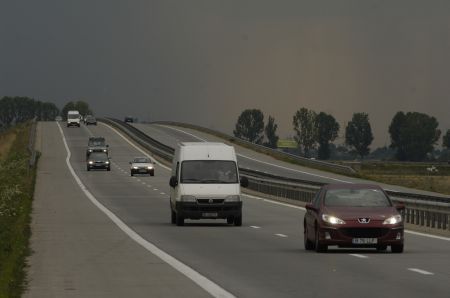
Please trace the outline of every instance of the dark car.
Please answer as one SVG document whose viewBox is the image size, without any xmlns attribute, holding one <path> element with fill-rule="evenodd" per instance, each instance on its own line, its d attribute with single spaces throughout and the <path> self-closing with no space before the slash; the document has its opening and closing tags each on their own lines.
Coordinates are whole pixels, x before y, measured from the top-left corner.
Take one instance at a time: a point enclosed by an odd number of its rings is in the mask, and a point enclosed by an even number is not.
<svg viewBox="0 0 450 298">
<path fill-rule="evenodd" d="M 124 118 L 124 122 L 131 123 L 135 122 L 134 121 L 133 117 L 127 116 Z"/>
<path fill-rule="evenodd" d="M 134 160 L 130 162 L 130 173 L 132 177 L 136 174 L 149 174 L 150 176 L 154 176 L 155 172 L 154 165 L 150 158 L 144 157 L 138 157 L 133 159 Z"/>
<path fill-rule="evenodd" d="M 108 154 L 109 152 L 109 145 L 106 144 L 106 141 L 104 137 L 90 137 L 88 141 L 88 146 L 86 150 L 86 158 L 88 158 L 90 154 L 92 154 L 94 152 L 100 152 Z"/>
<path fill-rule="evenodd" d="M 94 152 L 89 155 L 89 156 L 86 162 L 87 164 L 87 171 L 89 171 L 92 169 L 105 169 L 110 172 L 110 160 L 107 154 L 103 152 Z"/>
<path fill-rule="evenodd" d="M 404 209 L 404 204 L 394 205 L 382 188 L 376 185 L 350 184 L 331 184 L 322 187 L 311 203 L 307 204 L 304 220 L 304 245 L 306 250 L 315 250 L 319 252 L 325 252 L 329 246 L 371 248 L 375 248 L 380 251 L 386 250 L 389 245 L 393 253 L 403 253 L 404 245 L 404 226 L 402 215 L 398 212 Z"/>
<path fill-rule="evenodd" d="M 89 116 L 86 116 L 84 121 L 85 123 L 85 125 L 97 125 L 97 121 L 95 117 L 91 115 L 87 115 Z"/>
</svg>

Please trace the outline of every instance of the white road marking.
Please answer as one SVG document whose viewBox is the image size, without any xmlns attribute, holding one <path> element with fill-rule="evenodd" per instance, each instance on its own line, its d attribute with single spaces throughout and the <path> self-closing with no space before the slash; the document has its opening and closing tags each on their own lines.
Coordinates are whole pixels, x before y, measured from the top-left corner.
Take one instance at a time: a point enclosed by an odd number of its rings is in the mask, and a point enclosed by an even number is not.
<svg viewBox="0 0 450 298">
<path fill-rule="evenodd" d="M 152 189 L 155 191 L 158 191 L 158 189 L 156 188 Z"/>
<path fill-rule="evenodd" d="M 259 229 L 262 227 L 256 226 L 250 226 L 251 228 L 255 229 Z"/>
<path fill-rule="evenodd" d="M 247 159 L 260 163 L 287 170 L 311 176 L 328 179 L 344 183 L 348 183 L 352 184 L 353 182 L 343 180 L 326 176 L 311 173 L 291 168 L 271 163 L 252 158 L 242 154 L 236 153 L 236 155 L 241 157 Z M 160 125 L 161 126 L 174 130 L 184 133 L 204 142 L 208 141 L 183 130 L 171 127 L 170 126 Z"/>
<path fill-rule="evenodd" d="M 138 177 L 137 180 L 139 183 L 141 181 Z"/>
<path fill-rule="evenodd" d="M 351 256 L 358 257 L 356 258 L 366 259 L 370 257 L 364 255 L 358 254 L 348 254 Z"/>
<path fill-rule="evenodd" d="M 147 183 L 144 182 L 140 182 L 144 185 Z"/>
<path fill-rule="evenodd" d="M 307 210 L 304 207 L 296 206 L 285 203 L 283 203 L 279 202 L 266 199 L 263 199 L 263 201 L 269 203 L 277 205 L 285 206 L 287 207 L 303 210 Z"/>
<path fill-rule="evenodd" d="M 406 233 L 412 234 L 414 235 L 427 237 L 437 239 L 446 241 L 450 241 L 450 238 L 446 237 L 433 235 L 417 232 L 409 230 L 405 230 Z"/>
<path fill-rule="evenodd" d="M 275 235 L 283 238 L 287 238 L 288 236 L 284 234 L 275 234 Z"/>
<path fill-rule="evenodd" d="M 109 128 L 115 132 L 120 136 L 128 143 L 132 146 L 137 150 L 143 154 L 147 157 L 153 160 L 155 164 L 156 164 L 169 171 L 171 171 L 171 168 L 168 167 L 157 161 L 153 158 L 146 152 L 134 144 L 129 140 L 122 134 L 119 131 L 112 127 L 104 123 L 101 122 L 99 123 Z"/>
<path fill-rule="evenodd" d="M 161 195 L 165 195 L 165 193 L 164 192 L 160 192 Z"/>
<path fill-rule="evenodd" d="M 59 123 L 57 124 L 60 131 L 67 154 L 66 161 L 67 166 L 74 179 L 87 198 L 100 210 L 115 224 L 133 240 L 181 273 L 190 279 L 203 289 L 215 297 L 234 298 L 235 296 L 196 271 L 173 257 L 157 247 L 155 245 L 143 238 L 128 226 L 113 213 L 98 201 L 93 194 L 89 191 L 75 172 L 70 162 L 71 152 L 69 148 L 63 131 Z"/>
<path fill-rule="evenodd" d="M 434 275 L 434 273 L 426 271 L 421 269 L 415 268 L 408 268 L 409 271 L 411 271 L 425 275 Z"/>
</svg>

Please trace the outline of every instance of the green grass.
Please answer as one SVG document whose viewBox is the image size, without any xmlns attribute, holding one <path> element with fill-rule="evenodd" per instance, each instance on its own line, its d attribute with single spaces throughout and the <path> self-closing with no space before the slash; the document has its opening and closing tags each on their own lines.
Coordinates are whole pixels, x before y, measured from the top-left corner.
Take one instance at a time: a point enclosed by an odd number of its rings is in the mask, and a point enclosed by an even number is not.
<svg viewBox="0 0 450 298">
<path fill-rule="evenodd" d="M 0 161 L 0 270 L 0 297 L 20 297 L 24 289 L 25 279 L 26 259 L 29 254 L 30 222 L 36 170 L 28 168 L 29 154 L 27 150 L 29 131 L 29 125 L 23 124 L 14 128 L 16 137 L 6 157 Z"/>
</svg>

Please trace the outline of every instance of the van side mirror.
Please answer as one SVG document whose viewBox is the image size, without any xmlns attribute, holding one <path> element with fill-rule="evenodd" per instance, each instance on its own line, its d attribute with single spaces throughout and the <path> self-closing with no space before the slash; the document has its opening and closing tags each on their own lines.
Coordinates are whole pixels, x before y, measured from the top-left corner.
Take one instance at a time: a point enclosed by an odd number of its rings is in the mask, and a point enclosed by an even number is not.
<svg viewBox="0 0 450 298">
<path fill-rule="evenodd" d="M 240 180 L 240 184 L 241 186 L 246 188 L 247 186 L 248 188 L 249 182 L 248 178 L 244 176 L 245 177 L 241 177 Z"/>
<path fill-rule="evenodd" d="M 177 176 L 171 176 L 169 183 L 169 185 L 173 188 L 174 188 L 178 185 L 178 181 L 176 177 Z"/>
</svg>

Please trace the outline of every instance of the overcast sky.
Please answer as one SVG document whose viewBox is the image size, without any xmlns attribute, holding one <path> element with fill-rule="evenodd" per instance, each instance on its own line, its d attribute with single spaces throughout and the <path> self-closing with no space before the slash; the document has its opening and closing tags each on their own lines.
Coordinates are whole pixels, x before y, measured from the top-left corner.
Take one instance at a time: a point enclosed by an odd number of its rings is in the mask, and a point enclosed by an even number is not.
<svg viewBox="0 0 450 298">
<path fill-rule="evenodd" d="M 61 107 L 69 100 L 86 99 L 97 114 L 119 117 L 132 115 L 144 120 L 170 120 L 194 123 L 231 133 L 238 116 L 244 108 L 258 108 L 277 119 L 280 137 L 292 136 L 292 115 L 301 107 L 332 113 L 341 125 L 341 133 L 354 112 L 368 112 L 375 136 L 373 147 L 389 144 L 388 127 L 396 111 L 419 111 L 437 117 L 442 131 L 450 128 L 450 1 L 394 0 L 361 1 L 241 0 L 181 0 L 177 1 L 127 0 L 0 0 L 0 95 L 21 95 L 54 102 Z"/>
</svg>

